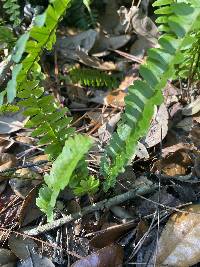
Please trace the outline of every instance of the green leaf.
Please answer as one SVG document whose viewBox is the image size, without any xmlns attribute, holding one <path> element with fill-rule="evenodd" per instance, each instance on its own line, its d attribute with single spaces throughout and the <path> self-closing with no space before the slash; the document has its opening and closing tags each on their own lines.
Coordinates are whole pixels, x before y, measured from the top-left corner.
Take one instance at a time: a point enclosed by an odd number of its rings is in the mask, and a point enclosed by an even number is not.
<svg viewBox="0 0 200 267">
<path fill-rule="evenodd" d="M 75 195 L 82 196 L 80 195 L 89 194 L 95 194 L 97 192 L 99 185 L 99 181 L 97 178 L 96 180 L 94 176 L 89 176 L 89 178 L 85 180 L 81 180 L 80 183 L 80 185 L 75 188 L 74 191 Z"/>
<path fill-rule="evenodd" d="M 18 64 L 14 66 L 12 73 L 12 79 L 8 82 L 7 87 L 7 94 L 8 102 L 11 103 L 14 99 L 16 95 L 17 79 L 17 77 L 22 67 L 22 64 Z"/>
<path fill-rule="evenodd" d="M 26 33 L 22 35 L 18 40 L 14 49 L 13 55 L 12 56 L 12 60 L 16 63 L 18 63 L 20 61 L 25 50 L 26 45 L 27 41 L 29 38 L 29 33 Z"/>
<path fill-rule="evenodd" d="M 45 211 L 48 217 L 48 221 L 52 219 L 52 212 L 55 205 L 58 194 L 62 190 L 69 184 L 71 176 L 77 165 L 79 161 L 83 158 L 84 154 L 88 152 L 92 144 L 92 140 L 88 137 L 76 134 L 74 138 L 69 138 L 66 142 L 61 154 L 57 158 L 54 162 L 51 170 L 49 175 L 45 175 L 44 179 L 49 189 L 48 193 L 48 200 L 44 194 L 44 187 L 41 190 L 41 192 L 37 201 L 37 205 L 44 211 Z M 49 196 L 51 194 L 51 199 Z"/>
<path fill-rule="evenodd" d="M 111 187 L 115 185 L 116 179 L 119 173 L 124 171 L 124 166 L 128 164 L 133 157 L 137 147 L 138 140 L 143 137 L 147 133 L 153 114 L 155 105 L 160 105 L 163 101 L 162 90 L 165 86 L 168 79 L 175 75 L 175 66 L 178 64 L 183 64 L 185 59 L 183 51 L 188 43 L 191 47 L 196 41 L 190 37 L 196 27 L 200 30 L 200 22 L 197 26 L 200 16 L 200 8 L 194 8 L 189 5 L 182 2 L 178 3 L 171 1 L 159 0 L 154 3 L 154 6 L 161 6 L 155 13 L 158 14 L 164 14 L 164 18 L 163 22 L 168 34 L 165 33 L 160 37 L 159 42 L 160 47 L 151 49 L 148 52 L 148 56 L 145 64 L 141 65 L 139 71 L 144 81 L 135 81 L 134 85 L 128 88 L 128 94 L 125 98 L 125 112 L 118 126 L 117 131 L 112 137 L 109 144 L 105 149 L 104 155 L 101 161 L 101 173 L 105 176 L 104 189 L 106 191 Z"/>
</svg>

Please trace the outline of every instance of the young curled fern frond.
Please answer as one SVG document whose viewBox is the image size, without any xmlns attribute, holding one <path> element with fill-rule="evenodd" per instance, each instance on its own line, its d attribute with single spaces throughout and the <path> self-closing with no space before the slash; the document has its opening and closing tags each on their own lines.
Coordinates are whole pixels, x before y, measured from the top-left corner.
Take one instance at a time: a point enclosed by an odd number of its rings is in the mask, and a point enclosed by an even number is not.
<svg viewBox="0 0 200 267">
<path fill-rule="evenodd" d="M 146 63 L 140 66 L 140 74 L 143 80 L 139 81 L 135 81 L 134 85 L 129 87 L 128 94 L 125 98 L 125 112 L 119 125 L 118 124 L 117 132 L 113 135 L 109 144 L 106 148 L 104 156 L 101 163 L 101 171 L 105 178 L 104 188 L 106 191 L 115 184 L 117 175 L 124 170 L 124 166 L 126 166 L 132 158 L 136 149 L 138 140 L 146 134 L 150 124 L 153 114 L 155 105 L 159 105 L 163 102 L 162 89 L 166 86 L 167 80 L 174 76 L 176 64 L 181 64 L 185 58 L 182 55 L 183 51 L 186 49 L 196 41 L 196 35 L 191 35 L 191 32 L 196 31 L 200 29 L 200 10 L 199 1 L 191 0 L 186 5 L 185 1 L 179 1 L 176 3 L 172 0 L 159 0 L 154 2 L 154 6 L 160 7 L 156 12 L 159 16 L 158 21 L 163 26 L 159 28 L 164 32 L 158 41 L 160 48 L 153 48 L 148 51 L 148 55 Z M 162 18 L 159 14 L 163 14 Z"/>
<path fill-rule="evenodd" d="M 119 83 L 116 78 L 112 75 L 110 75 L 101 71 L 92 69 L 88 69 L 82 68 L 83 69 L 76 68 L 72 68 L 69 73 L 70 73 L 70 77 L 73 83 L 78 83 L 79 81 L 82 85 L 86 86 L 99 87 L 104 87 L 104 86 L 108 88 L 117 88 L 119 84 Z"/>
</svg>

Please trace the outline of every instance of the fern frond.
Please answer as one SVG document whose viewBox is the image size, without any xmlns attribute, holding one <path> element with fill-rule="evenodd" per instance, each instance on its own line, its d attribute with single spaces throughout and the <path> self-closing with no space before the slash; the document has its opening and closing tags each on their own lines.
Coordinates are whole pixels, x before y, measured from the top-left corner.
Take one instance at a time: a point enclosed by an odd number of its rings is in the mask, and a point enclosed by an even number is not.
<svg viewBox="0 0 200 267">
<path fill-rule="evenodd" d="M 36 201 L 37 205 L 41 210 L 47 214 L 48 221 L 53 221 L 53 210 L 55 206 L 57 197 L 58 197 L 60 191 L 62 190 L 69 184 L 71 176 L 77 165 L 79 161 L 83 158 L 84 154 L 88 152 L 92 144 L 92 140 L 88 137 L 80 135 L 75 135 L 74 138 L 69 138 L 66 142 L 61 154 L 57 158 L 54 162 L 51 170 L 49 175 L 45 175 L 44 179 L 47 186 L 40 189 L 39 196 Z"/>
<path fill-rule="evenodd" d="M 145 64 L 140 66 L 140 74 L 144 80 L 140 81 L 136 81 L 133 86 L 129 86 L 128 94 L 125 98 L 126 107 L 125 108 L 125 112 L 115 134 L 113 135 L 109 145 L 106 147 L 104 156 L 101 163 L 101 172 L 106 178 L 104 185 L 104 189 L 107 190 L 115 184 L 116 178 L 119 173 L 124 171 L 124 167 L 132 158 L 136 149 L 138 140 L 146 134 L 150 124 L 154 109 L 154 105 L 159 105 L 163 102 L 162 90 L 165 86 L 168 79 L 174 75 L 174 69 L 176 64 L 180 64 L 184 59 L 182 57 L 182 52 L 189 43 L 193 44 L 196 40 L 196 36 L 190 36 L 191 32 L 200 28 L 200 8 L 194 5 L 192 0 L 187 5 L 183 2 L 176 3 L 173 1 L 159 0 L 154 3 L 155 6 L 161 6 L 156 13 L 162 14 L 166 14 L 164 21 L 164 28 L 161 29 L 166 32 L 160 37 L 159 42 L 160 47 L 151 49 L 149 50 L 147 60 Z"/>
<path fill-rule="evenodd" d="M 19 25 L 21 21 L 20 18 L 20 7 L 17 0 L 1 0 L 5 3 L 3 5 L 3 9 L 4 9 L 6 14 L 8 15 L 9 19 L 9 21 L 13 23 L 14 27 L 15 26 Z"/>
<path fill-rule="evenodd" d="M 44 96 L 44 90 L 40 85 L 39 81 L 43 78 L 42 75 L 40 66 L 38 63 L 40 56 L 44 49 L 51 49 L 56 39 L 55 32 L 59 22 L 65 13 L 66 8 L 68 8 L 71 0 L 54 0 L 48 7 L 44 14 L 37 16 L 35 20 L 36 25 L 31 28 L 30 31 L 22 35 L 17 42 L 12 56 L 12 60 L 17 63 L 12 70 L 12 79 L 8 82 L 7 89 L 7 96 L 8 102 L 12 102 L 16 95 L 22 99 L 18 104 L 26 108 L 25 109 L 24 115 L 31 116 L 27 126 L 35 129 L 32 134 L 35 137 L 39 137 L 39 144 L 46 145 L 45 152 L 50 155 L 50 158 L 56 158 L 61 152 L 66 139 L 73 133 L 74 129 L 69 127 L 71 119 L 66 116 L 67 109 L 60 108 L 58 104 L 54 101 L 52 96 Z M 0 104 L 2 104 L 5 92 L 2 92 Z M 27 55 L 23 58 L 24 52 Z"/>
<path fill-rule="evenodd" d="M 69 73 L 70 73 L 70 77 L 73 83 L 78 83 L 79 81 L 82 85 L 86 86 L 97 87 L 104 87 L 104 86 L 108 88 L 117 88 L 119 84 L 119 83 L 116 78 L 112 75 L 108 75 L 107 73 L 100 71 L 99 70 L 82 68 L 83 69 L 76 68 L 72 68 Z"/>
<path fill-rule="evenodd" d="M 12 102 L 16 95 L 16 91 L 23 90 L 23 87 L 27 79 L 27 75 L 31 76 L 31 72 L 33 72 L 34 68 L 38 68 L 37 64 L 44 49 L 51 50 L 56 40 L 56 29 L 58 24 L 64 15 L 67 8 L 69 8 L 71 0 L 53 0 L 49 5 L 45 12 L 41 15 L 38 15 L 35 19 L 35 26 L 32 27 L 30 31 L 22 35 L 17 42 L 12 56 L 12 60 L 16 63 L 19 63 L 15 67 L 13 71 L 12 80 L 9 81 L 8 85 L 7 96 L 8 102 Z M 1 94 L 0 105 L 3 101 L 3 96 L 5 95 L 5 91 Z M 26 57 L 21 61 L 25 51 Z"/>
<path fill-rule="evenodd" d="M 18 92 L 17 96 L 23 99 L 19 103 L 19 105 L 25 108 L 24 115 L 27 116 L 31 116 L 25 127 L 35 128 L 31 135 L 39 138 L 38 145 L 45 145 L 45 153 L 49 155 L 51 159 L 55 159 L 61 152 L 64 145 L 66 139 L 74 133 L 74 129 L 71 127 L 69 127 L 71 121 L 71 117 L 67 117 L 68 108 L 59 108 L 59 106 L 54 100 L 53 96 L 49 95 L 43 96 L 44 90 L 41 86 L 40 88 L 38 81 L 27 81 L 23 91 Z"/>
</svg>

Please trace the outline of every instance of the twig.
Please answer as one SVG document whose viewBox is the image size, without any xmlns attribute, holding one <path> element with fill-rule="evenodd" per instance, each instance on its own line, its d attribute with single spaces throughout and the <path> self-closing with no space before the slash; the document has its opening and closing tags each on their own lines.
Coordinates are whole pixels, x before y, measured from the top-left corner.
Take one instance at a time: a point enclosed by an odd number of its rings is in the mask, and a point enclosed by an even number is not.
<svg viewBox="0 0 200 267">
<path fill-rule="evenodd" d="M 108 209 L 112 206 L 114 205 L 118 205 L 126 201 L 134 198 L 138 195 L 144 195 L 152 192 L 157 189 L 156 185 L 150 187 L 146 185 L 142 186 L 139 188 L 135 188 L 123 194 L 114 197 L 107 200 L 107 199 L 104 200 L 90 206 L 83 208 L 82 211 L 72 214 L 68 215 L 64 217 L 54 221 L 41 226 L 26 230 L 23 231 L 23 233 L 31 236 L 35 236 L 43 233 L 50 230 L 54 229 L 63 225 L 69 223 L 82 217 L 87 214 L 91 213 L 98 210 Z"/>
</svg>

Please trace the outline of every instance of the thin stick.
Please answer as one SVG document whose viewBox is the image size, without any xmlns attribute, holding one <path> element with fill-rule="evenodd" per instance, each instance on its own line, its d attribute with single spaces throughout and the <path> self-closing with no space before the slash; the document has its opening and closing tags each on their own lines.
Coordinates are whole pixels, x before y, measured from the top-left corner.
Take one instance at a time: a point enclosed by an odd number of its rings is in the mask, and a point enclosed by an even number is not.
<svg viewBox="0 0 200 267">
<path fill-rule="evenodd" d="M 157 186 L 152 186 L 150 187 L 146 185 L 142 186 L 139 188 L 135 188 L 123 194 L 114 197 L 107 200 L 107 199 L 104 200 L 90 206 L 83 208 L 82 211 L 72 214 L 68 215 L 64 217 L 54 221 L 41 226 L 26 230 L 23 231 L 24 234 L 32 236 L 35 236 L 51 230 L 78 219 L 82 217 L 87 214 L 94 212 L 98 210 L 108 209 L 112 206 L 114 205 L 118 205 L 126 201 L 134 198 L 138 195 L 144 195 L 152 192 L 157 189 Z"/>
</svg>

